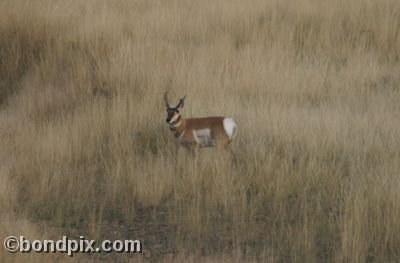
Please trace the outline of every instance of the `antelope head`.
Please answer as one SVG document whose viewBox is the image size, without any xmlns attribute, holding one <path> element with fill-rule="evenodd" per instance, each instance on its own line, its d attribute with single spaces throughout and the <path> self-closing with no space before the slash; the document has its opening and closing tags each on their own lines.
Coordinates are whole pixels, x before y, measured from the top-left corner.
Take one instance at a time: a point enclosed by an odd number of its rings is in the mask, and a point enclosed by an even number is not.
<svg viewBox="0 0 400 263">
<path fill-rule="evenodd" d="M 174 107 L 169 104 L 168 96 L 168 92 L 165 92 L 164 97 L 165 104 L 167 113 L 166 123 L 167 122 L 170 128 L 174 128 L 180 125 L 181 117 L 179 113 L 179 111 L 182 107 L 183 108 L 186 95 L 182 98 L 180 100 L 178 104 Z"/>
</svg>

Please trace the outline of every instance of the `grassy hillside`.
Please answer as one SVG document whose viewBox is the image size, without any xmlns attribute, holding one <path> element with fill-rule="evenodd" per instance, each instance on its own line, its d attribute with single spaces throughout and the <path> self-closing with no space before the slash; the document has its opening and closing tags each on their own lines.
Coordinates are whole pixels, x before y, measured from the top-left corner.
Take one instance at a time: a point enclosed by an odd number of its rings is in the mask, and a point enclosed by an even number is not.
<svg viewBox="0 0 400 263">
<path fill-rule="evenodd" d="M 218 262 L 225 261 L 312 262 L 392 262 L 400 259 L 400 4 L 397 0 L 269 1 L 210 0 L 200 1 L 170 0 L 71 1 L 51 0 L 0 0 L 0 206 L 0 236 L 25 235 L 31 239 L 58 238 L 64 234 L 95 239 L 142 239 L 144 244 L 144 255 L 111 254 L 113 260 Z M 232 144 L 239 162 L 211 149 L 201 150 L 197 164 L 182 150 L 177 153 L 173 137 L 166 125 L 163 94 L 167 89 L 176 103 L 180 96 L 187 94 L 184 117 L 222 115 L 234 117 L 238 125 L 238 135 Z M 63 255 L 13 255 L 1 250 L 1 257 L 11 261 L 68 259 Z M 79 255 L 76 259 L 103 260 L 104 256 Z"/>
</svg>

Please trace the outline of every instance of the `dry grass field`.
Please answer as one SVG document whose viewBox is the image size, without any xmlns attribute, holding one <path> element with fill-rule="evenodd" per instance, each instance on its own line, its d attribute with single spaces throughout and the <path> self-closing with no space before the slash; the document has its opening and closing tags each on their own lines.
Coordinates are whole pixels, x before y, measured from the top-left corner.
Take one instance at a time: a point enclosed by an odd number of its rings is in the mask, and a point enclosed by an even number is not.
<svg viewBox="0 0 400 263">
<path fill-rule="evenodd" d="M 323 1 L 309 0 L 199 1 L 177 0 L 69 0 L 0 0 L 0 238 L 10 235 L 23 235 L 30 239 L 59 238 L 64 235 L 94 239 L 139 239 L 143 241 L 144 254 L 76 255 L 75 260 L 90 261 L 241 262 L 400 262 L 400 2 L 396 0 L 343 0 Z M 167 89 L 174 101 L 187 93 L 186 105 L 182 112 L 186 117 L 220 115 L 233 117 L 238 125 L 238 134 L 232 145 L 238 161 L 211 149 L 201 149 L 197 163 L 182 149 L 177 152 L 175 142 L 166 124 L 163 94 Z M 1 247 L 0 260 L 11 262 L 72 261 L 62 254 L 9 254 Z"/>
</svg>

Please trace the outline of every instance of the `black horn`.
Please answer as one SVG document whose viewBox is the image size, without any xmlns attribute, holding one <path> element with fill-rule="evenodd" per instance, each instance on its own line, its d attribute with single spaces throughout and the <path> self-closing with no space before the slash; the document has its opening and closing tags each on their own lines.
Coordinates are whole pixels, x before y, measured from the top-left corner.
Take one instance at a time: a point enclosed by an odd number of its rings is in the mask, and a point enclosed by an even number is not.
<svg viewBox="0 0 400 263">
<path fill-rule="evenodd" d="M 182 98 L 181 98 L 177 106 L 176 105 L 176 109 L 177 109 L 184 106 L 184 102 L 186 97 L 186 95 Z"/>
</svg>

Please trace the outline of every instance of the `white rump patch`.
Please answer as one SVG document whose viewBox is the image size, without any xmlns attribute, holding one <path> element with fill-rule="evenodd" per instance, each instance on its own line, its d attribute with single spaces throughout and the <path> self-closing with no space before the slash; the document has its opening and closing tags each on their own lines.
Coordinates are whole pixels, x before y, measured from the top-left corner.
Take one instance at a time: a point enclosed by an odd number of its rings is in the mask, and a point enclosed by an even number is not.
<svg viewBox="0 0 400 263">
<path fill-rule="evenodd" d="M 200 129 L 198 130 L 193 130 L 193 135 L 195 140 L 198 144 L 203 146 L 207 146 L 212 144 L 211 134 L 211 130 L 209 129 Z"/>
<path fill-rule="evenodd" d="M 233 119 L 231 118 L 225 118 L 223 121 L 223 126 L 226 133 L 230 140 L 231 140 L 236 136 L 237 130 L 237 126 Z"/>
</svg>

